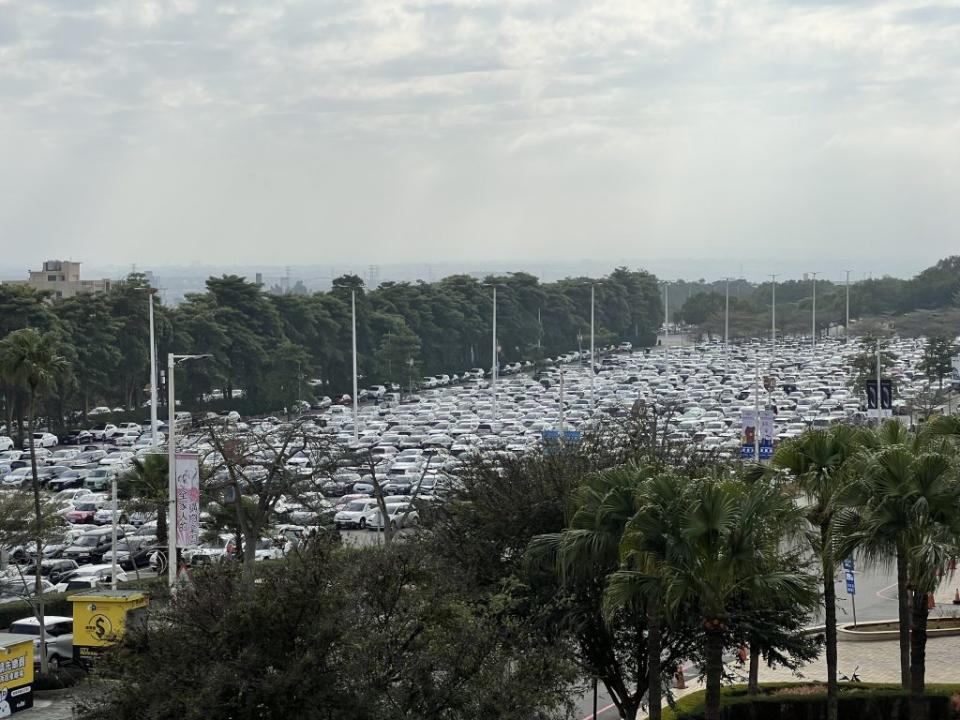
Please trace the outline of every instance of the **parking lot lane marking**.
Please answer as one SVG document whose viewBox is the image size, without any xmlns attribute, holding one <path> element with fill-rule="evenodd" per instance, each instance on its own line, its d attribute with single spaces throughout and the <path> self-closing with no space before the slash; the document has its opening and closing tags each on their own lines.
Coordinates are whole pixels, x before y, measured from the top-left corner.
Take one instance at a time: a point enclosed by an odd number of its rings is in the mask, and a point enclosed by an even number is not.
<svg viewBox="0 0 960 720">
<path fill-rule="evenodd" d="M 616 708 L 615 704 L 611 703 L 610 704 L 601 708 L 598 708 L 597 713 L 597 717 L 599 717 L 605 713 L 611 710 Z M 582 719 L 585 720 L 593 720 L 594 716 L 592 712 Z"/>
<path fill-rule="evenodd" d="M 894 583 L 886 587 L 882 588 L 876 592 L 876 597 L 886 600 L 893 601 L 897 600 L 896 594 L 894 597 L 890 597 L 884 594 L 887 591 L 893 588 L 897 588 L 898 584 Z"/>
</svg>

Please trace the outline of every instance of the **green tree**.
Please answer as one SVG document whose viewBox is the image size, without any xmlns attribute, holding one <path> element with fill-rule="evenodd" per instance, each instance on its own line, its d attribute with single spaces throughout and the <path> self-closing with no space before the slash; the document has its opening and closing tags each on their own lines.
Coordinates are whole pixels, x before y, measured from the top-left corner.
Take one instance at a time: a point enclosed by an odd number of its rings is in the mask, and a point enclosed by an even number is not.
<svg viewBox="0 0 960 720">
<path fill-rule="evenodd" d="M 772 461 L 772 468 L 788 472 L 807 502 L 804 510 L 806 519 L 813 531 L 807 534 L 807 539 L 820 565 L 824 605 L 827 672 L 827 700 L 828 720 L 837 720 L 837 640 L 835 579 L 838 560 L 836 548 L 838 542 L 836 522 L 837 514 L 843 507 L 850 482 L 851 461 L 859 449 L 862 439 L 858 430 L 842 425 L 825 430 L 809 431 L 777 448 Z"/>
<path fill-rule="evenodd" d="M 30 327 L 11 333 L 0 342 L 0 373 L 10 385 L 22 387 L 27 393 L 27 428 L 30 457 L 34 506 L 34 540 L 39 559 L 44 542 L 44 526 L 40 488 L 38 480 L 34 437 L 36 408 L 43 395 L 52 388 L 67 371 L 66 363 L 58 353 L 54 338 L 49 335 L 43 335 Z M 35 588 L 38 618 L 40 623 L 40 647 L 46 647 L 41 564 L 38 560 L 35 572 Z M 44 651 L 40 656 L 42 674 L 47 672 L 47 657 Z"/>
<path fill-rule="evenodd" d="M 129 498 L 133 507 L 155 511 L 157 516 L 157 540 L 160 545 L 167 544 L 167 512 L 169 481 L 167 454 L 154 453 L 141 457 L 133 457 L 131 469 L 118 479 L 118 490 L 120 494 Z"/>
<path fill-rule="evenodd" d="M 923 356 L 918 367 L 930 380 L 937 380 L 941 391 L 943 387 L 943 379 L 951 375 L 953 371 L 952 361 L 958 350 L 955 344 L 943 336 L 936 336 L 928 339 L 925 347 Z"/>
</svg>

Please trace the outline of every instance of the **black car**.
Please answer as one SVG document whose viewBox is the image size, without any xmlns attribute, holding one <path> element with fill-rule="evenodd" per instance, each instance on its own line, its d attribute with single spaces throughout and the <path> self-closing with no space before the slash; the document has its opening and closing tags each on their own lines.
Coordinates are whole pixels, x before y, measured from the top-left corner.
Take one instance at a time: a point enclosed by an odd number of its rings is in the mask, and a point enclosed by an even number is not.
<svg viewBox="0 0 960 720">
<path fill-rule="evenodd" d="M 80 446 L 85 445 L 93 441 L 93 436 L 88 430 L 73 430 L 60 438 L 60 445 Z"/>
</svg>

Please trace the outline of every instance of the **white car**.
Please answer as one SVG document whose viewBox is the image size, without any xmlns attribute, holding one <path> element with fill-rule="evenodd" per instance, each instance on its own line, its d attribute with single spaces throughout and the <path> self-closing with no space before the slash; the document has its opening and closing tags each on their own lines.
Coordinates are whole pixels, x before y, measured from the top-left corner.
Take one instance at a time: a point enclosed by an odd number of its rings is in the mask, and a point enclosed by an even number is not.
<svg viewBox="0 0 960 720">
<path fill-rule="evenodd" d="M 10 450 L 14 448 L 14 442 L 10 437 L 6 436 L 0 436 L 0 452 Z"/>
<path fill-rule="evenodd" d="M 73 658 L 73 619 L 69 617 L 53 616 L 47 615 L 44 619 L 44 626 L 46 633 L 47 658 L 49 667 L 55 670 L 64 662 L 71 662 Z M 40 664 L 40 623 L 35 617 L 28 617 L 14 621 L 11 625 L 9 632 L 22 635 L 35 636 L 34 643 L 34 665 Z"/>
<path fill-rule="evenodd" d="M 419 522 L 418 512 L 408 503 L 391 503 L 386 505 L 389 526 L 394 529 L 416 526 Z M 375 507 L 365 515 L 365 523 L 368 530 L 378 530 L 384 526 L 382 513 Z"/>
<path fill-rule="evenodd" d="M 358 528 L 363 529 L 367 524 L 366 515 L 370 510 L 376 508 L 376 500 L 369 498 L 355 499 L 346 504 L 343 508 L 334 515 L 334 524 L 337 529 L 352 528 Z"/>
<path fill-rule="evenodd" d="M 47 432 L 37 432 L 33 434 L 34 446 L 38 448 L 47 448 L 57 446 L 59 443 L 57 436 Z M 26 450 L 29 446 L 29 439 L 25 437 L 23 446 Z"/>
</svg>

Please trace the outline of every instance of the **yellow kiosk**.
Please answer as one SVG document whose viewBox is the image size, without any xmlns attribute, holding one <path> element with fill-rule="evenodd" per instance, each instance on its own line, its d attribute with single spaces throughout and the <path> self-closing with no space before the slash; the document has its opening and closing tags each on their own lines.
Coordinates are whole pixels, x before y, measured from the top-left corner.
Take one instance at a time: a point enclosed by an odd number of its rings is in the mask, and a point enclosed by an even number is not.
<svg viewBox="0 0 960 720">
<path fill-rule="evenodd" d="M 141 618 L 149 602 L 148 598 L 143 592 L 132 590 L 102 590 L 70 596 L 68 600 L 73 603 L 73 635 L 74 661 L 88 663 L 105 648 L 114 645 L 123 635 L 125 628 L 134 624 Z"/>
<path fill-rule="evenodd" d="M 29 635 L 0 633 L 0 718 L 8 717 L 14 713 L 31 708 L 33 704 L 32 684 L 34 679 L 34 637 Z"/>
</svg>

